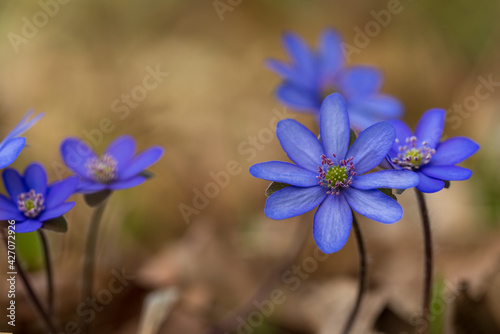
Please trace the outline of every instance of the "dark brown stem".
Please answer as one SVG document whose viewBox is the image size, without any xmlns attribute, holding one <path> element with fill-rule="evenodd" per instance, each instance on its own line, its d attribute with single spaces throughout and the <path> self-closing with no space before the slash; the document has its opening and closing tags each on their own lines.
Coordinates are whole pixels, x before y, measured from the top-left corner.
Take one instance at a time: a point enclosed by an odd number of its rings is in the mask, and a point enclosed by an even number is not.
<svg viewBox="0 0 500 334">
<path fill-rule="evenodd" d="M 45 263 L 46 267 L 47 282 L 48 300 L 48 315 L 52 318 L 54 314 L 54 292 L 53 275 L 50 255 L 49 248 L 46 235 L 43 230 L 39 229 L 38 231 L 42 245 L 44 256 Z"/>
<path fill-rule="evenodd" d="M 432 284 L 433 272 L 433 257 L 432 242 L 430 222 L 429 215 L 425 199 L 424 194 L 415 188 L 417 198 L 421 214 L 423 232 L 424 242 L 424 255 L 425 257 L 423 291 L 422 318 L 427 324 L 429 317 L 429 309 L 431 301 Z"/>
<path fill-rule="evenodd" d="M 52 320 L 48 314 L 43 307 L 39 299 L 35 293 L 29 280 L 21 265 L 18 262 L 18 257 L 15 249 L 10 251 L 14 252 L 15 260 L 15 268 L 17 273 L 21 278 L 25 286 L 29 298 L 33 303 L 37 311 L 45 323 L 46 326 L 51 333 L 55 334 L 57 331 L 55 326 Z M 8 237 L 4 229 L 2 227 L 1 231 L 2 237 L 5 243 L 7 251 L 9 251 Z"/>
<path fill-rule="evenodd" d="M 359 254 L 359 263 L 358 288 L 358 292 L 354 307 L 353 308 L 346 324 L 342 333 L 344 334 L 348 334 L 350 331 L 358 313 L 364 293 L 366 289 L 366 253 L 364 243 L 359 225 L 353 211 L 353 225 L 357 242 Z"/>
</svg>

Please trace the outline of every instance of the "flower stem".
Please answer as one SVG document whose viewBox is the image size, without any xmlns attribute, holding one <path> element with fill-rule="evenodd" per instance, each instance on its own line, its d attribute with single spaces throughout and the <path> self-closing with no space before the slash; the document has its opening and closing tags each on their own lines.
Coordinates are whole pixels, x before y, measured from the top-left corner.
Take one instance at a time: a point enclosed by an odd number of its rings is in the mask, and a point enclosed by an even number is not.
<svg viewBox="0 0 500 334">
<path fill-rule="evenodd" d="M 357 242 L 359 254 L 359 271 L 358 292 L 354 307 L 353 308 L 346 324 L 342 333 L 345 334 L 349 333 L 356 317 L 358 313 L 361 303 L 366 287 L 366 253 L 363 239 L 360 228 L 355 215 L 353 211 L 353 225 Z"/>
<path fill-rule="evenodd" d="M 53 277 L 51 261 L 48 243 L 46 237 L 45 232 L 40 229 L 38 231 L 42 245 L 44 256 L 45 263 L 46 267 L 47 282 L 48 300 L 48 313 L 51 318 L 54 314 L 54 292 Z"/>
<path fill-rule="evenodd" d="M 429 308 L 431 300 L 431 294 L 433 271 L 433 255 L 430 222 L 428 211 L 425 199 L 424 194 L 415 188 L 416 195 L 418 202 L 421 214 L 422 223 L 424 240 L 424 254 L 425 258 L 424 271 L 423 296 L 422 312 L 422 316 L 423 320 L 427 322 L 427 319 L 429 319 Z"/>
<path fill-rule="evenodd" d="M 95 259 L 95 251 L 97 240 L 98 229 L 107 201 L 106 199 L 96 208 L 92 216 L 88 234 L 86 248 L 84 264 L 83 283 L 83 293 L 82 297 L 85 302 L 91 296 L 93 288 L 94 269 Z M 83 329 L 83 333 L 89 333 L 89 324 L 85 320 L 82 327 Z"/>
<path fill-rule="evenodd" d="M 43 307 L 39 299 L 35 293 L 29 280 L 24 270 L 20 264 L 18 264 L 18 258 L 17 254 L 15 250 L 9 250 L 8 245 L 8 238 L 6 234 L 4 229 L 2 227 L 1 231 L 2 237 L 6 246 L 7 251 L 14 252 L 15 262 L 15 267 L 16 271 L 19 275 L 24 284 L 29 297 L 33 303 L 36 309 L 42 318 L 45 323 L 46 327 L 48 328 L 50 333 L 57 333 L 56 328 L 51 318 Z"/>
</svg>

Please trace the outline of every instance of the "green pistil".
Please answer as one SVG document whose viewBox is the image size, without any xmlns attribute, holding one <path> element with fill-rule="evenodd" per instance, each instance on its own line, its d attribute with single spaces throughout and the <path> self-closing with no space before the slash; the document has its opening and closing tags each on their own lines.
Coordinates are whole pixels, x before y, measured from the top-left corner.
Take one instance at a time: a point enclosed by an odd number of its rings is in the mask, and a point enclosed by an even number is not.
<svg viewBox="0 0 500 334">
<path fill-rule="evenodd" d="M 37 194 L 34 190 L 30 190 L 30 191 L 26 193 L 22 193 L 18 196 L 18 200 L 17 202 L 19 210 L 24 213 L 25 216 L 31 218 L 37 217 L 40 213 L 42 211 L 45 209 L 44 204 L 44 198 L 42 194 Z"/>
<path fill-rule="evenodd" d="M 344 183 L 347 179 L 347 170 L 345 166 L 341 166 L 338 165 L 331 167 L 330 166 L 326 174 L 325 179 L 329 184 L 329 185 L 334 186 L 333 187 L 337 185 L 337 183 Z"/>
<path fill-rule="evenodd" d="M 423 155 L 420 150 L 413 148 L 412 149 L 407 151 L 404 157 L 404 160 L 410 163 L 415 166 L 420 166 L 422 163 L 423 159 Z"/>
<path fill-rule="evenodd" d="M 32 200 L 29 199 L 25 201 L 24 204 L 27 211 L 30 211 L 35 208 L 35 205 L 33 200 Z"/>
<path fill-rule="evenodd" d="M 90 158 L 87 162 L 86 167 L 89 173 L 89 177 L 100 183 L 107 183 L 112 181 L 116 179 L 117 173 L 117 163 L 115 159 L 110 155 L 106 153 L 100 158 L 96 157 Z"/>
</svg>

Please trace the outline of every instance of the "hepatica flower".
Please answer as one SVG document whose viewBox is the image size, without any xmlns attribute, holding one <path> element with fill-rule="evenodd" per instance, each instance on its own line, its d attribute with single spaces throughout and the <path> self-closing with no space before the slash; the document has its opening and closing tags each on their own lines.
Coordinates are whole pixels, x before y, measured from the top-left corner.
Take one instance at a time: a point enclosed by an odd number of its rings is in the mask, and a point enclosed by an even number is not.
<svg viewBox="0 0 500 334">
<path fill-rule="evenodd" d="M 87 194 L 99 192 L 105 190 L 115 190 L 128 188 L 136 186 L 144 182 L 147 177 L 141 173 L 160 159 L 163 153 L 163 148 L 156 146 L 143 151 L 135 156 L 136 145 L 135 140 L 130 136 L 125 135 L 117 138 L 109 145 L 102 156 L 96 155 L 88 145 L 80 139 L 74 138 L 69 138 L 64 140 L 60 148 L 62 157 L 66 165 L 79 176 L 79 183 L 76 191 Z"/>
<path fill-rule="evenodd" d="M 24 147 L 26 142 L 25 138 L 19 136 L 26 131 L 38 121 L 43 115 L 43 113 L 36 116 L 30 121 L 28 121 L 33 114 L 33 110 L 29 110 L 21 120 L 14 128 L 0 143 L 0 169 L 4 168 L 8 166 L 13 163 L 20 153 Z"/>
<path fill-rule="evenodd" d="M 26 168 L 24 175 L 20 175 L 15 169 L 9 168 L 5 169 L 2 174 L 3 180 L 9 197 L 0 193 L 0 220 L 15 220 L 15 231 L 19 233 L 35 231 L 44 226 L 44 222 L 60 217 L 68 211 L 74 206 L 75 202 L 65 202 L 75 191 L 78 181 L 77 177 L 70 177 L 60 181 L 47 185 L 47 176 L 43 167 L 37 163 L 33 163 Z"/>
<path fill-rule="evenodd" d="M 254 165 L 249 169 L 252 175 L 266 180 L 285 183 L 290 185 L 270 195 L 266 201 L 265 214 L 272 219 L 283 219 L 300 215 L 317 207 L 313 224 L 313 235 L 317 245 L 325 253 L 332 253 L 341 249 L 347 241 L 352 223 L 352 210 L 371 219 L 384 223 L 393 223 L 401 219 L 403 212 L 401 207 L 395 200 L 379 191 L 378 188 L 390 188 L 403 189 L 415 186 L 418 182 L 418 177 L 415 173 L 402 170 L 387 170 L 367 173 L 382 161 L 389 151 L 396 136 L 394 128 L 389 122 L 379 122 L 362 131 L 353 144 L 349 148 L 350 126 L 345 101 L 339 94 L 335 93 L 326 98 L 320 110 L 319 126 L 321 143 L 313 133 L 296 121 L 289 119 L 279 122 L 277 128 L 277 136 L 283 149 L 294 163 L 271 161 Z"/>
<path fill-rule="evenodd" d="M 378 93 L 382 82 L 382 75 L 377 69 L 367 66 L 345 66 L 340 36 L 334 30 L 328 29 L 322 32 L 318 50 L 311 50 L 301 38 L 294 34 L 290 33 L 285 34 L 283 38 L 284 46 L 291 60 L 290 64 L 271 59 L 267 61 L 268 67 L 282 77 L 285 81 L 277 87 L 275 94 L 282 103 L 296 110 L 313 112 L 318 114 L 324 97 L 329 93 L 338 92 L 346 99 L 351 125 L 355 130 L 361 130 L 378 121 L 388 120 L 398 118 L 402 113 L 403 108 L 400 102 L 393 97 Z"/>
<path fill-rule="evenodd" d="M 463 137 L 456 137 L 440 142 L 444 126 L 446 113 L 444 109 L 430 109 L 424 113 L 418 123 L 414 135 L 404 122 L 398 120 L 392 121 L 397 133 L 397 137 L 389 154 L 391 162 L 396 168 L 414 171 L 419 175 L 420 181 L 416 188 L 424 193 L 432 193 L 443 189 L 446 181 L 468 180 L 472 174 L 471 170 L 455 165 L 472 156 L 479 149 L 479 145 L 470 139 Z"/>
</svg>

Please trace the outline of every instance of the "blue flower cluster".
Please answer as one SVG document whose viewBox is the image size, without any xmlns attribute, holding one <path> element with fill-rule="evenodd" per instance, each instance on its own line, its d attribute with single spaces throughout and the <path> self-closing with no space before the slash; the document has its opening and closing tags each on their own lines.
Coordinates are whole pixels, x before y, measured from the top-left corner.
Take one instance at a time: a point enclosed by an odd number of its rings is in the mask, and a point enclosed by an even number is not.
<svg viewBox="0 0 500 334">
<path fill-rule="evenodd" d="M 159 160 L 163 153 L 163 148 L 156 146 L 135 155 L 136 144 L 134 139 L 130 136 L 121 136 L 112 142 L 101 157 L 97 156 L 86 143 L 76 138 L 67 138 L 61 145 L 61 154 L 65 164 L 77 175 L 52 183 L 48 185 L 46 172 L 42 165 L 35 163 L 30 164 L 22 175 L 12 168 L 4 169 L 2 176 L 8 196 L 0 194 L 0 221 L 9 220 L 15 220 L 15 231 L 19 233 L 37 231 L 50 221 L 61 217 L 73 207 L 76 202 L 67 202 L 68 198 L 75 193 L 91 194 L 106 190 L 111 191 L 137 186 L 146 180 L 148 176 L 144 171 Z M 8 167 L 18 156 L 25 145 L 26 139 L 20 136 L 41 118 L 43 114 L 38 115 L 28 122 L 33 113 L 30 111 L 6 137 L 0 144 L 0 168 Z"/>
<path fill-rule="evenodd" d="M 272 59 L 267 61 L 268 67 L 283 78 L 284 82 L 276 88 L 276 97 L 285 105 L 296 110 L 312 112 L 318 114 L 324 98 L 331 93 L 336 92 L 340 93 L 346 100 L 351 126 L 359 131 L 378 121 L 388 120 L 400 117 L 403 112 L 402 104 L 393 97 L 379 92 L 383 80 L 381 72 L 375 68 L 368 66 L 345 66 L 343 52 L 341 48 L 342 40 L 336 31 L 328 29 L 322 33 L 318 50 L 314 51 L 308 48 L 307 44 L 297 35 L 287 32 L 283 37 L 283 43 L 291 60 L 290 64 Z"/>
<path fill-rule="evenodd" d="M 457 137 L 440 142 L 445 120 L 445 111 L 441 109 L 432 109 L 423 114 L 413 135 L 407 124 L 397 119 L 402 113 L 401 103 L 391 96 L 383 95 L 378 92 L 382 81 L 380 71 L 366 66 L 344 67 L 339 34 L 331 30 L 325 30 L 321 38 L 319 50 L 315 52 L 309 49 L 303 40 L 293 34 L 285 34 L 283 41 L 286 49 L 292 60 L 291 65 L 273 59 L 268 61 L 269 67 L 283 77 L 284 81 L 276 90 L 276 97 L 286 105 L 301 111 L 313 111 L 319 118 L 319 139 L 308 129 L 296 121 L 289 119 L 278 122 L 276 133 L 282 148 L 293 163 L 274 161 L 255 164 L 249 170 L 254 177 L 284 184 L 281 189 L 271 194 L 266 201 L 265 214 L 272 219 L 284 219 L 300 215 L 317 208 L 313 223 L 313 235 L 317 245 L 325 253 L 334 253 L 344 246 L 350 233 L 352 222 L 352 211 L 379 222 L 390 224 L 402 219 L 403 211 L 398 202 L 380 190 L 389 189 L 404 189 L 415 187 L 421 192 L 432 193 L 443 189 L 447 181 L 466 180 L 473 174 L 470 170 L 456 165 L 471 156 L 479 149 L 479 145 L 467 138 Z M 351 126 L 354 130 L 362 130 L 356 140 L 350 145 Z"/>
</svg>

